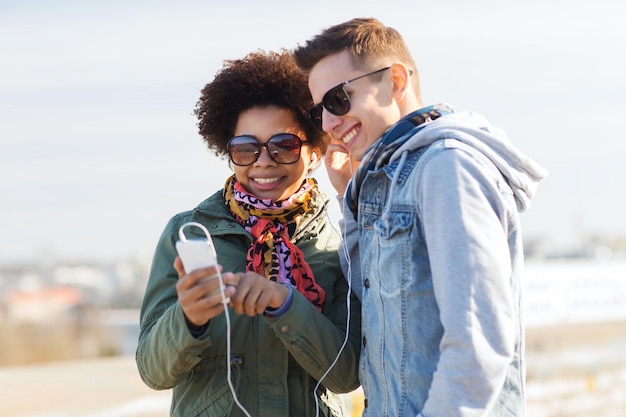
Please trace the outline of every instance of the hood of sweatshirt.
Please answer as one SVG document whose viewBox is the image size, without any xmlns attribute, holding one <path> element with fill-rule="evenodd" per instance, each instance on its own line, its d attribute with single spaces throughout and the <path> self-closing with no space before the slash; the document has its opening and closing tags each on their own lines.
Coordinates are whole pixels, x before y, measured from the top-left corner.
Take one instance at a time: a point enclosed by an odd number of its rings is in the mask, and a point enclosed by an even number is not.
<svg viewBox="0 0 626 417">
<path fill-rule="evenodd" d="M 531 159 L 514 146 L 503 130 L 493 126 L 481 115 L 471 112 L 460 112 L 442 116 L 430 123 L 409 139 L 392 155 L 390 162 L 395 161 L 408 151 L 427 146 L 440 139 L 456 139 L 478 150 L 494 163 L 506 179 L 514 193 L 518 210 L 522 213 L 530 207 L 530 202 L 536 191 L 540 181 L 547 176 L 548 172 L 545 168 Z"/>
</svg>

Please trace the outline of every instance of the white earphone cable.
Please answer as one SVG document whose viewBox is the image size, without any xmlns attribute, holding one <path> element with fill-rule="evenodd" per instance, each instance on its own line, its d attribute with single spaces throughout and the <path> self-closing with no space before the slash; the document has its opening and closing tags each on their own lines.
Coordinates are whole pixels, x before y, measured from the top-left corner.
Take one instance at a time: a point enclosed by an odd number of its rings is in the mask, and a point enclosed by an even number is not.
<svg viewBox="0 0 626 417">
<path fill-rule="evenodd" d="M 324 374 L 319 379 L 313 391 L 315 399 L 316 411 L 316 417 L 319 417 L 319 400 L 317 392 L 321 383 L 335 365 L 348 342 L 351 319 L 351 295 L 352 291 L 351 258 L 346 244 L 341 245 L 342 251 L 346 261 L 347 269 L 346 279 L 348 284 L 348 289 L 346 297 L 347 323 L 345 336 L 342 344 L 334 360 Z M 346 242 L 346 232 L 344 227 L 343 234 L 336 229 L 329 216 L 327 216 L 327 221 L 336 232 L 341 235 L 343 242 Z M 349 164 L 351 175 L 352 178 L 354 175 L 352 168 L 352 164 Z"/>
<path fill-rule="evenodd" d="M 226 298 L 224 290 L 225 288 L 221 273 L 218 268 L 217 273 L 220 286 L 220 292 L 224 309 L 224 313 L 226 325 L 226 344 L 227 352 L 226 357 L 227 381 L 235 403 L 244 414 L 248 417 L 252 417 L 240 402 L 237 395 L 232 382 L 231 359 L 231 326 L 228 305 L 229 299 Z M 206 236 L 215 256 L 215 248 L 209 233 L 205 226 L 196 222 L 189 222 L 182 225 L 179 230 L 180 239 L 183 241 L 187 240 L 184 234 L 183 229 L 188 226 L 195 226 L 201 229 Z"/>
</svg>

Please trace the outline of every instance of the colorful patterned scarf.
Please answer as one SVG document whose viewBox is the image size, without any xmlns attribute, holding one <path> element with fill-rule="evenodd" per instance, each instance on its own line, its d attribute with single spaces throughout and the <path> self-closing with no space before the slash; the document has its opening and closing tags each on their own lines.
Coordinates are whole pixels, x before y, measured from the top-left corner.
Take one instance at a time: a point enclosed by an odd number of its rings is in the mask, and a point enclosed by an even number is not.
<svg viewBox="0 0 626 417">
<path fill-rule="evenodd" d="M 234 217 L 253 237 L 253 241 L 248 251 L 246 271 L 255 272 L 271 280 L 293 286 L 321 311 L 325 298 L 325 290 L 317 284 L 311 269 L 304 259 L 304 253 L 289 239 L 295 232 L 302 215 L 315 209 L 316 196 L 319 192 L 317 182 L 311 178 L 307 179 L 299 190 L 288 199 L 275 202 L 268 199 L 261 199 L 246 191 L 233 175 L 226 182 L 224 189 L 225 201 Z"/>
<path fill-rule="evenodd" d="M 366 153 L 361 161 L 358 169 L 348 187 L 345 194 L 346 203 L 350 209 L 355 219 L 357 219 L 358 207 L 358 201 L 361 185 L 367 173 L 381 168 L 387 164 L 394 152 L 412 136 L 416 133 L 413 129 L 417 126 L 423 125 L 427 122 L 434 120 L 443 115 L 454 112 L 448 104 L 437 104 L 432 106 L 426 107 L 409 114 L 394 125 L 376 142 L 372 145 Z"/>
</svg>

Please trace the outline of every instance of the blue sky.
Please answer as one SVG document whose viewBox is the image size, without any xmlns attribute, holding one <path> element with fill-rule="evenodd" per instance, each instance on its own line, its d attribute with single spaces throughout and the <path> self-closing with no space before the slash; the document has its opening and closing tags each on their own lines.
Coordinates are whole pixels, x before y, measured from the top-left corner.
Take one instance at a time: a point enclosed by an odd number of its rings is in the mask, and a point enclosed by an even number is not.
<svg viewBox="0 0 626 417">
<path fill-rule="evenodd" d="M 626 143 L 623 132 L 626 89 L 626 32 L 622 20 L 626 7 L 619 1 L 521 1 L 361 2 L 319 1 L 302 5 L 286 1 L 250 2 L 179 1 L 87 2 L 0 1 L 0 214 L 0 263 L 47 258 L 104 260 L 139 255 L 149 257 L 164 225 L 171 215 L 190 208 L 222 186 L 229 173 L 226 163 L 208 152 L 197 134 L 193 110 L 201 88 L 212 79 L 224 59 L 238 58 L 255 49 L 291 48 L 327 26 L 358 16 L 374 16 L 402 32 L 417 61 L 425 103 L 448 102 L 458 110 L 474 110 L 504 129 L 516 145 L 550 170 L 550 176 L 542 183 L 530 210 L 521 216 L 528 238 L 541 236 L 554 245 L 567 245 L 589 233 L 626 234 L 626 200 L 620 183 L 626 176 Z M 330 191 L 323 167 L 317 174 L 321 184 Z"/>
</svg>

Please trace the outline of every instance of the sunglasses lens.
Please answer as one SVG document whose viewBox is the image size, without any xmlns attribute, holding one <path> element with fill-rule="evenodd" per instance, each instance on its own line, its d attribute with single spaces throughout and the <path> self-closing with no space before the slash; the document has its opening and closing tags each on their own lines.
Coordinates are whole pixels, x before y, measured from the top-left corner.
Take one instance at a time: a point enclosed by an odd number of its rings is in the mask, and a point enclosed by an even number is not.
<svg viewBox="0 0 626 417">
<path fill-rule="evenodd" d="M 333 88 L 326 93 L 323 98 L 322 103 L 324 107 L 331 113 L 338 116 L 346 114 L 350 109 L 350 101 L 348 96 L 344 90 L 342 84 Z"/>
<path fill-rule="evenodd" d="M 262 147 L 266 147 L 270 157 L 274 161 L 278 163 L 285 164 L 295 163 L 299 159 L 302 142 L 300 138 L 296 135 L 290 134 L 279 134 L 272 137 L 264 144 L 258 142 L 257 139 L 251 136 L 237 136 L 230 139 L 228 146 L 228 150 L 231 161 L 236 165 L 241 166 L 251 165 L 258 160 Z"/>
<path fill-rule="evenodd" d="M 322 118 L 323 108 L 335 115 L 340 116 L 346 114 L 350 109 L 350 101 L 347 94 L 343 88 L 343 83 L 327 91 L 322 100 L 322 102 L 312 107 L 309 112 L 308 117 L 311 122 L 317 129 L 322 130 Z"/>
<path fill-rule="evenodd" d="M 294 163 L 299 160 L 302 141 L 298 136 L 290 134 L 280 134 L 272 137 L 267 143 L 267 148 L 271 158 L 276 162 L 284 164 L 289 164 Z"/>
<path fill-rule="evenodd" d="M 309 121 L 313 124 L 314 127 L 320 130 L 322 130 L 322 113 L 323 109 L 321 103 L 314 106 L 309 110 L 308 117 Z"/>
<path fill-rule="evenodd" d="M 257 160 L 259 155 L 261 146 L 254 138 L 242 136 L 240 137 L 235 137 L 231 139 L 228 145 L 229 155 L 234 164 L 243 166 L 252 164 Z"/>
</svg>

